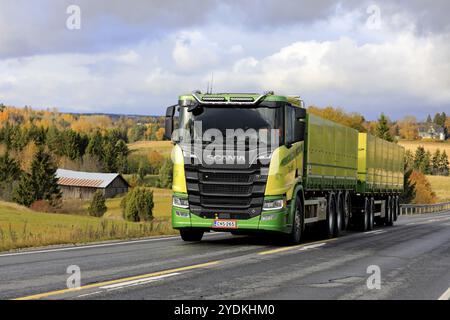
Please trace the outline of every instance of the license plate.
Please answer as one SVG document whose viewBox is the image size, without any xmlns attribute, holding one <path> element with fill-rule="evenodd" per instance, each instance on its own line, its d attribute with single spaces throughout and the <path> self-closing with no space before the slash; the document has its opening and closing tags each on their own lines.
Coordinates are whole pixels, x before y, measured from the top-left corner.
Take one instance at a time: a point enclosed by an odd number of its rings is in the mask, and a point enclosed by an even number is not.
<svg viewBox="0 0 450 320">
<path fill-rule="evenodd" d="M 235 229 L 237 228 L 237 224 L 236 220 L 215 220 L 213 224 L 214 229 L 215 228 L 226 229 Z"/>
</svg>

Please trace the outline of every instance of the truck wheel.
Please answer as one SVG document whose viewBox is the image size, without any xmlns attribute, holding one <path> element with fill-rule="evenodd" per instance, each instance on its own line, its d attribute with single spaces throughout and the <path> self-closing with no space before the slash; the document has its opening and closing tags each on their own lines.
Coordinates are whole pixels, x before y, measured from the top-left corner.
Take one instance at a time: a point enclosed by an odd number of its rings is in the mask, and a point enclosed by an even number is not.
<svg viewBox="0 0 450 320">
<path fill-rule="evenodd" d="M 193 230 L 181 229 L 180 231 L 180 235 L 182 239 L 182 240 L 190 242 L 196 242 L 201 241 L 202 238 L 204 233 L 203 231 Z"/>
<path fill-rule="evenodd" d="M 370 203 L 369 199 L 366 197 L 364 201 L 364 211 L 361 217 L 360 226 L 360 231 L 362 231 L 364 232 L 368 230 L 369 224 L 369 219 Z"/>
<path fill-rule="evenodd" d="M 385 223 L 386 226 L 392 226 L 393 224 L 393 198 L 390 196 L 389 195 L 387 202 L 386 212 Z"/>
<path fill-rule="evenodd" d="M 334 237 L 338 237 L 343 229 L 344 211 L 344 197 L 342 192 L 337 193 L 336 204 L 336 214 L 335 225 L 334 229 L 333 234 Z"/>
<path fill-rule="evenodd" d="M 302 238 L 303 234 L 304 226 L 304 222 L 303 205 L 300 197 L 298 195 L 296 198 L 295 206 L 296 205 L 295 209 L 294 218 L 292 229 L 292 230 L 288 237 L 288 242 L 291 244 L 299 244 Z"/>
<path fill-rule="evenodd" d="M 374 228 L 374 200 L 372 197 L 369 201 L 369 205 L 368 220 L 368 230 L 373 230 Z"/>
<path fill-rule="evenodd" d="M 397 220 L 399 213 L 399 198 L 400 197 L 396 196 L 394 198 L 394 208 L 393 221 L 397 221 Z"/>
<path fill-rule="evenodd" d="M 324 227 L 324 236 L 327 238 L 332 238 L 334 234 L 335 229 L 336 213 L 336 206 L 335 195 L 334 193 L 330 193 L 328 197 L 327 204 L 327 218 Z"/>
<path fill-rule="evenodd" d="M 347 230 L 349 228 L 351 211 L 351 199 L 350 194 L 349 192 L 345 192 L 344 198 L 344 202 L 343 217 L 344 215 L 343 222 L 343 230 Z"/>
</svg>

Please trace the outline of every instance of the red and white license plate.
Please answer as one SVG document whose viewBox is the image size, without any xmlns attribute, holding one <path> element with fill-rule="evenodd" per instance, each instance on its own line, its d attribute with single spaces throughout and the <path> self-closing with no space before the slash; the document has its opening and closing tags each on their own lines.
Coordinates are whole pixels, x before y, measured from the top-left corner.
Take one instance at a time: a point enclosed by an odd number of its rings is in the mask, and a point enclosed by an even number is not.
<svg viewBox="0 0 450 320">
<path fill-rule="evenodd" d="M 235 229 L 237 228 L 237 224 L 236 220 L 215 220 L 213 223 L 213 228 L 226 229 Z"/>
</svg>

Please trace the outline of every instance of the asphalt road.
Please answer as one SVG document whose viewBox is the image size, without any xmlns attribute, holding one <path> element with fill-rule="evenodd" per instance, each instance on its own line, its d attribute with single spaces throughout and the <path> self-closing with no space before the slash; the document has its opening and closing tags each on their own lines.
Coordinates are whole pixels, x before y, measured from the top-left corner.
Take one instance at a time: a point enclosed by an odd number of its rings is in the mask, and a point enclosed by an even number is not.
<svg viewBox="0 0 450 320">
<path fill-rule="evenodd" d="M 217 233 L 207 234 L 201 243 L 185 243 L 176 237 L 125 242 L 117 242 L 86 246 L 53 248 L 6 254 L 0 254 L 0 299 L 22 298 L 33 299 L 252 299 L 260 300 L 273 299 L 450 299 L 450 212 L 440 214 L 400 217 L 394 227 L 383 227 L 367 233 L 350 232 L 332 241 L 309 238 L 300 246 L 287 247 L 275 244 L 264 238 L 240 236 Z M 81 286 L 79 290 L 67 289 L 67 267 L 77 265 L 81 271 Z M 367 280 L 373 274 L 368 272 L 368 266 L 370 271 L 380 268 L 380 288 L 368 289 Z"/>
</svg>

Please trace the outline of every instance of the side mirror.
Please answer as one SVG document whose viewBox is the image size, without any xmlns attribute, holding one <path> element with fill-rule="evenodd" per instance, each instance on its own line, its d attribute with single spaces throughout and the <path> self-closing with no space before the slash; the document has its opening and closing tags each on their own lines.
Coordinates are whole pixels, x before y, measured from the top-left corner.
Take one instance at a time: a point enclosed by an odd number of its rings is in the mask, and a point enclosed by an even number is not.
<svg viewBox="0 0 450 320">
<path fill-rule="evenodd" d="M 164 138 L 168 140 L 171 140 L 174 127 L 174 119 L 175 109 L 177 105 L 175 105 L 167 108 L 166 112 L 165 123 L 165 129 Z"/>
<path fill-rule="evenodd" d="M 306 109 L 302 108 L 295 108 L 295 116 L 296 120 L 305 119 L 306 117 Z"/>
<path fill-rule="evenodd" d="M 294 130 L 294 141 L 303 141 L 305 140 L 306 122 L 302 119 L 295 121 Z"/>
</svg>

